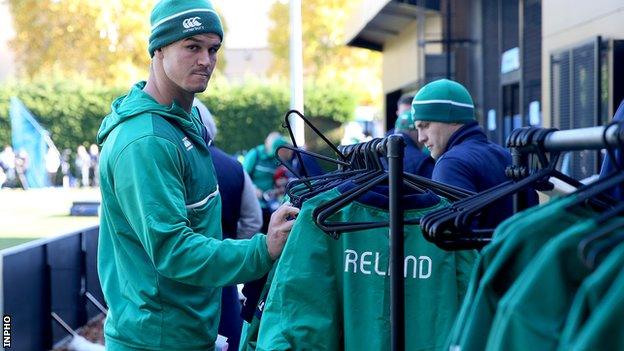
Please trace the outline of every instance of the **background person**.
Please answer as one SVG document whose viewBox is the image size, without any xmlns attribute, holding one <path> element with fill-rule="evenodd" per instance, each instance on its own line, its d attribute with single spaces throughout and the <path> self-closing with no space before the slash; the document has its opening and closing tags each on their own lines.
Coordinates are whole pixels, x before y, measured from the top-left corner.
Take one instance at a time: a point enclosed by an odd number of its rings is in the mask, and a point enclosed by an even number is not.
<svg viewBox="0 0 624 351">
<path fill-rule="evenodd" d="M 416 129 L 414 120 L 410 110 L 403 112 L 399 115 L 395 124 L 394 133 L 401 134 L 405 142 L 403 163 L 404 171 L 412 174 L 419 175 L 424 177 L 431 178 L 435 163 L 433 159 L 423 151 L 423 144 L 418 141 L 418 132 Z"/>
<path fill-rule="evenodd" d="M 81 187 L 90 187 L 90 179 L 89 174 L 91 166 L 91 158 L 84 145 L 79 145 L 77 148 L 77 152 L 76 157 L 75 164 L 80 173 L 81 178 Z"/>
<path fill-rule="evenodd" d="M 412 103 L 412 112 L 418 132 L 418 140 L 429 148 L 432 158 L 436 161 L 432 176 L 433 180 L 452 185 L 475 192 L 480 192 L 507 181 L 505 170 L 512 162 L 510 153 L 500 146 L 490 141 L 475 119 L 473 100 L 465 87 L 458 83 L 447 79 L 441 79 L 428 84 L 419 90 Z M 507 197 L 496 202 L 487 209 L 480 218 L 478 226 L 484 228 L 492 228 L 513 214 L 512 197 Z M 537 202 L 534 196 L 529 199 L 529 203 Z"/>
<path fill-rule="evenodd" d="M 222 201 L 221 218 L 223 233 L 223 238 L 234 239 L 239 238 L 250 238 L 261 230 L 262 223 L 262 212 L 255 195 L 255 187 L 251 180 L 238 161 L 217 147 L 214 142 L 211 142 L 209 148 L 216 174 Z M 241 307 L 237 286 L 225 286 L 222 291 L 221 312 L 218 333 L 228 338 L 229 349 L 238 350 L 243 320 L 241 316 Z M 211 141 L 216 138 L 217 128 L 211 113 L 201 101 L 194 99 L 193 105 L 197 108 L 202 122 L 206 127 L 208 135 Z"/>
<path fill-rule="evenodd" d="M 262 209 L 263 217 L 263 224 L 262 233 L 265 230 L 272 212 L 264 199 L 264 193 L 274 188 L 274 174 L 279 165 L 276 155 L 277 148 L 283 145 L 287 145 L 288 141 L 278 132 L 271 132 L 265 139 L 265 143 L 257 146 L 250 150 L 245 156 L 243 163 L 243 168 L 250 176 L 252 181 L 257 189 L 256 195 Z M 290 160 L 292 156 L 292 151 L 282 148 L 279 152 L 279 157 L 284 160 Z"/>
</svg>

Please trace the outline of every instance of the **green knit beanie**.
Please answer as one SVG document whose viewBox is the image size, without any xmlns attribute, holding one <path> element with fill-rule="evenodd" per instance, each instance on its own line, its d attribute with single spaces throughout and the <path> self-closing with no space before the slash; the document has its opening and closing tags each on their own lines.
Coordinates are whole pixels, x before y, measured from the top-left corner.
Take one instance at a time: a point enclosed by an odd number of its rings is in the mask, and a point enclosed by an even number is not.
<svg viewBox="0 0 624 351">
<path fill-rule="evenodd" d="M 276 153 L 278 148 L 285 145 L 290 145 L 290 144 L 286 138 L 282 136 L 276 138 L 271 145 L 271 149 L 269 154 L 274 157 Z"/>
<path fill-rule="evenodd" d="M 411 111 L 405 111 L 399 115 L 395 123 L 395 131 L 401 131 L 416 130 L 415 126 Z"/>
<path fill-rule="evenodd" d="M 155 50 L 163 47 L 175 42 L 198 34 L 213 33 L 218 35 L 223 41 L 223 28 L 219 16 L 214 9 L 210 1 L 206 0 L 161 0 L 154 7 L 150 15 L 151 31 L 148 50 L 152 58 Z"/>
<path fill-rule="evenodd" d="M 462 85 L 456 82 L 445 79 L 441 79 L 429 83 L 420 89 L 414 98 L 412 104 L 412 116 L 415 121 L 429 121 L 447 123 L 466 123 L 475 120 L 474 111 L 474 103 L 467 89 Z"/>
</svg>

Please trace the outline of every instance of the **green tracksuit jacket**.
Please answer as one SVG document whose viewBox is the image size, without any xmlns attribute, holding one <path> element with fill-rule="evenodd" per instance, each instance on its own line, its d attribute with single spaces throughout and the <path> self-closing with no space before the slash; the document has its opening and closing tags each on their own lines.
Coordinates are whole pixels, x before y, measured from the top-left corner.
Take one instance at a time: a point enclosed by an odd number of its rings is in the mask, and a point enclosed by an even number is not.
<svg viewBox="0 0 624 351">
<path fill-rule="evenodd" d="M 500 224 L 495 233 L 493 241 L 483 250 L 475 268 L 457 319 L 450 334 L 449 342 L 449 349 L 454 349 L 466 351 L 481 351 L 485 349 L 487 341 L 498 303 L 525 268 L 529 264 L 545 243 L 564 230 L 589 217 L 591 212 L 581 208 L 574 211 L 565 211 L 566 206 L 575 200 L 572 196 L 558 200 L 554 200 L 544 205 L 519 213 Z"/>
<path fill-rule="evenodd" d="M 563 351 L 571 350 L 574 342 L 589 319 L 594 315 L 594 311 L 600 306 L 605 296 L 624 266 L 624 244 L 619 244 L 600 264 L 594 273 L 593 273 L 583 282 L 574 298 L 572 305 L 564 326 L 558 346 L 558 350 Z"/>
<path fill-rule="evenodd" d="M 614 350 L 624 350 L 624 334 L 622 331 L 622 316 L 624 316 L 624 270 L 621 270 L 607 291 L 586 322 L 579 331 L 578 335 L 571 345 L 569 350 L 576 351 Z"/>
<path fill-rule="evenodd" d="M 524 350 L 531 348 L 542 350 L 555 350 L 558 344 L 561 332 L 576 292 L 583 281 L 592 271 L 577 257 L 578 245 L 582 239 L 597 228 L 594 219 L 588 219 L 569 228 L 549 241 L 539 252 L 499 302 L 487 343 L 487 350 Z"/>
<path fill-rule="evenodd" d="M 243 166 L 245 170 L 250 176 L 256 187 L 262 191 L 266 191 L 272 189 L 274 186 L 274 174 L 279 164 L 275 156 L 275 150 L 266 150 L 265 145 L 260 145 L 250 150 L 246 155 L 243 162 Z"/>
<path fill-rule="evenodd" d="M 305 201 L 277 266 L 260 324 L 257 346 L 257 350 L 388 350 L 390 345 L 388 228 L 372 229 L 342 234 L 339 240 L 334 240 L 317 227 L 312 217 L 313 210 L 321 203 L 339 196 L 339 189 L 334 189 Z M 441 350 L 462 299 L 476 255 L 475 251 L 451 252 L 443 251 L 424 239 L 417 225 L 405 226 L 405 249 L 404 272 L 405 282 L 406 350 Z M 388 219 L 388 211 L 370 204 L 357 201 L 350 204 L 329 220 L 343 222 L 383 221 Z M 406 211 L 405 218 L 414 218 L 446 204 L 445 200 L 425 201 L 406 199 L 403 204 L 420 203 L 420 207 Z M 379 197 L 367 192 L 369 198 Z M 422 196 L 437 197 L 432 194 Z"/>
<path fill-rule="evenodd" d="M 175 103 L 170 106 L 161 105 L 143 91 L 145 83 L 141 82 L 134 86 L 127 95 L 119 98 L 112 105 L 112 113 L 105 118 L 98 133 L 98 142 L 102 147 L 100 165 L 102 204 L 98 260 L 98 269 L 103 291 L 109 310 L 105 325 L 106 344 L 108 350 L 213 350 L 217 332 L 220 311 L 221 287 L 258 278 L 271 268 L 271 260 L 267 250 L 265 236 L 257 235 L 249 240 L 221 240 L 221 202 L 210 154 L 201 135 L 199 118 L 185 111 Z"/>
</svg>

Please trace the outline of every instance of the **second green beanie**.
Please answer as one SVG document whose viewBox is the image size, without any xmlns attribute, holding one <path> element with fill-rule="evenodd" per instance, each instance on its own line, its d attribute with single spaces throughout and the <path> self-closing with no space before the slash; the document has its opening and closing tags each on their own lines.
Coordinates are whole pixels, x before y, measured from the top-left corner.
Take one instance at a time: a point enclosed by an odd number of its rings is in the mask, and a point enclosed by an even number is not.
<svg viewBox="0 0 624 351">
<path fill-rule="evenodd" d="M 466 123 L 475 120 L 474 111 L 474 103 L 469 93 L 465 87 L 457 82 L 445 79 L 440 79 L 427 84 L 419 90 L 412 102 L 412 116 L 415 121 L 430 121 L 446 123 Z"/>
</svg>

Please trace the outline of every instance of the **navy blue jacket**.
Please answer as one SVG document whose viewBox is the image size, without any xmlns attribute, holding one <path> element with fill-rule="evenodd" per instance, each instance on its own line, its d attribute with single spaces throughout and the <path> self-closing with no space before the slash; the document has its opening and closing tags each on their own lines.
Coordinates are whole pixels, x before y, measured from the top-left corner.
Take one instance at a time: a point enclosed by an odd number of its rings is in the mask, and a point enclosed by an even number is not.
<svg viewBox="0 0 624 351">
<path fill-rule="evenodd" d="M 215 169 L 221 197 L 222 201 L 222 222 L 223 238 L 236 238 L 238 221 L 240 217 L 241 200 L 244 187 L 244 175 L 242 165 L 235 159 L 214 145 L 209 148 Z"/>
<path fill-rule="evenodd" d="M 613 163 L 608 155 L 605 156 L 603 163 L 600 174 L 600 178 L 604 178 L 608 176 L 614 172 L 617 168 Z M 624 185 L 620 185 L 612 190 L 611 195 L 615 198 L 619 200 L 624 200 Z M 622 101 L 615 114 L 612 121 L 624 121 L 624 101 Z M 621 149 L 616 149 L 615 154 L 616 162 L 618 162 L 620 166 L 624 165 L 624 157 Z"/>
<path fill-rule="evenodd" d="M 244 187 L 244 175 L 242 165 L 236 160 L 215 146 L 213 144 L 209 149 L 215 169 L 222 202 L 222 224 L 223 238 L 236 239 L 237 227 L 240 216 L 241 200 Z M 238 298 L 238 292 L 236 286 L 223 287 L 222 293 L 221 314 L 218 333 L 227 337 L 229 346 L 233 350 L 237 350 L 240 339 L 240 335 L 242 326 L 242 319 L 240 316 L 240 311 L 241 307 Z"/>
<path fill-rule="evenodd" d="M 488 141 L 486 135 L 476 121 L 465 124 L 450 137 L 446 150 L 436 162 L 431 179 L 475 192 L 481 192 L 509 180 L 505 174 L 505 168 L 513 163 L 510 153 L 502 147 L 492 142 Z M 505 219 L 513 214 L 513 204 L 511 195 L 494 203 L 488 207 L 477 225 L 481 228 L 493 228 Z"/>
<path fill-rule="evenodd" d="M 301 158 L 303 162 L 303 166 L 304 166 L 309 177 L 321 175 L 325 173 L 325 172 L 319 164 L 316 158 L 312 156 L 301 153 Z M 297 156 L 294 154 L 291 160 L 291 164 L 293 168 L 299 175 L 303 176 L 303 173 L 301 165 Z"/>
<path fill-rule="evenodd" d="M 435 161 L 429 156 L 423 153 L 415 142 L 411 138 L 408 134 L 400 133 L 405 141 L 404 158 L 403 164 L 405 172 L 429 178 L 431 178 L 434 169 Z"/>
</svg>

